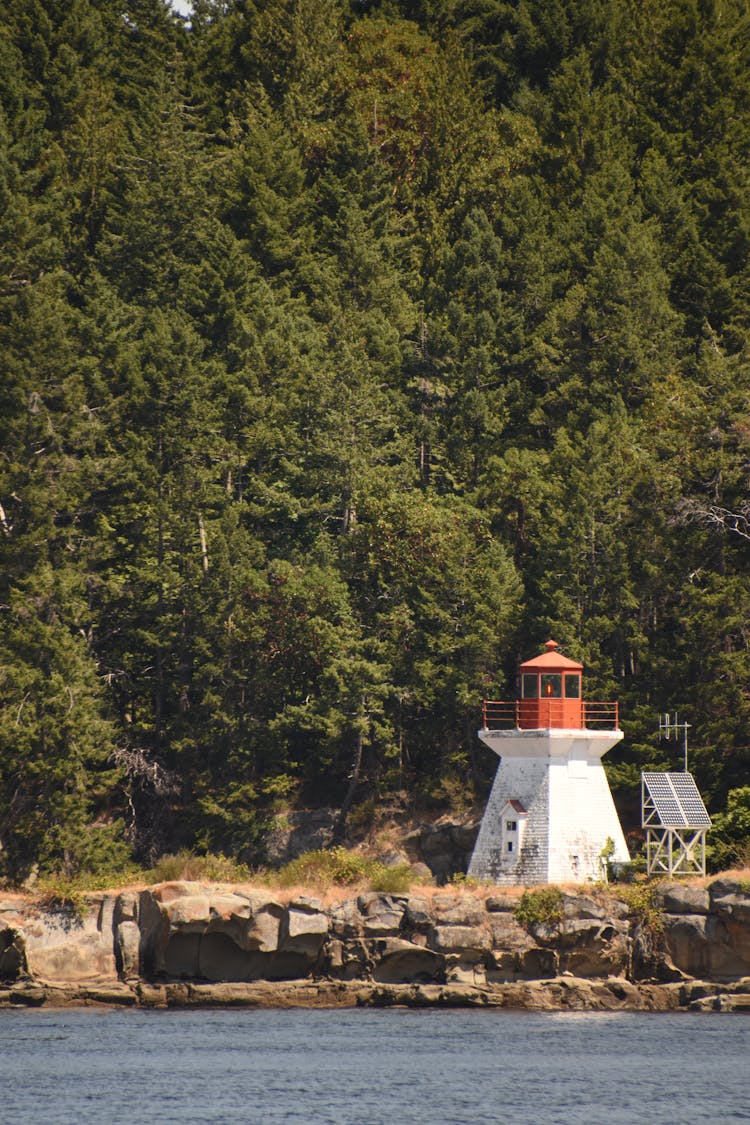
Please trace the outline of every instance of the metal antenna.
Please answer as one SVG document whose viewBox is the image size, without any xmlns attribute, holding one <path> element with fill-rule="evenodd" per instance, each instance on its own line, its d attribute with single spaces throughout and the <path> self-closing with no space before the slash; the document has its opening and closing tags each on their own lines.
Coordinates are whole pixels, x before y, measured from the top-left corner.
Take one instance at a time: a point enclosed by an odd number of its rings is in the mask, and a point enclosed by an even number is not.
<svg viewBox="0 0 750 1125">
<path fill-rule="evenodd" d="M 659 715 L 659 737 L 669 741 L 673 732 L 676 738 L 681 729 L 683 733 L 684 772 L 688 774 L 688 736 L 687 732 L 691 724 L 685 722 L 679 723 L 677 711 L 672 716 L 669 712 Z"/>
</svg>

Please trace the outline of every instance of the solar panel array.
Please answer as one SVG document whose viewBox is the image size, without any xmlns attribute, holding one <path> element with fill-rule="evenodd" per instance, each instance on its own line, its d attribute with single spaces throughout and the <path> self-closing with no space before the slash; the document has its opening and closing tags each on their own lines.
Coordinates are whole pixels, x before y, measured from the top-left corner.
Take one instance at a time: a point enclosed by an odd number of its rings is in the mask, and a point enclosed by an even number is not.
<svg viewBox="0 0 750 1125">
<path fill-rule="evenodd" d="M 642 773 L 642 779 L 662 826 L 666 828 L 676 827 L 707 828 L 711 826 L 711 821 L 692 775 L 685 772 L 672 772 L 668 773 Z"/>
</svg>

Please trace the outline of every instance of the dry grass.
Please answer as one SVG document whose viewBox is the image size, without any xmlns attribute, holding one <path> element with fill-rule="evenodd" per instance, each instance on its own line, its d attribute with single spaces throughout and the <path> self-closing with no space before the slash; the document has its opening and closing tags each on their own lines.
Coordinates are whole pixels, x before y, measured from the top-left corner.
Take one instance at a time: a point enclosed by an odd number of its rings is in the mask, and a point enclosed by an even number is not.
<svg viewBox="0 0 750 1125">
<path fill-rule="evenodd" d="M 370 881 L 364 873 L 362 878 L 343 884 L 315 879 L 308 881 L 291 881 L 284 885 L 273 871 L 238 873 L 238 878 L 232 878 L 229 871 L 201 871 L 188 864 L 184 870 L 168 879 L 155 879 L 156 872 L 143 872 L 142 878 L 134 877 L 132 872 L 126 873 L 123 882 L 104 887 L 99 882 L 87 886 L 83 879 L 76 892 L 91 900 L 97 900 L 108 894 L 137 893 L 173 882 L 195 882 L 211 890 L 243 893 L 264 894 L 285 905 L 304 895 L 316 898 L 326 907 L 331 907 L 371 890 Z M 451 895 L 482 900 L 499 895 L 519 901 L 527 888 L 523 886 L 505 886 L 469 881 L 437 886 L 416 879 L 391 893 L 399 895 L 415 895 L 430 901 L 437 896 Z M 0 898 L 7 908 L 21 911 L 49 896 L 50 888 L 40 887 L 26 890 L 0 888 Z M 750 866 L 742 866 L 716 874 L 676 880 L 682 885 L 705 888 L 718 878 L 735 879 L 750 886 Z M 578 895 L 585 894 L 602 901 L 615 895 L 617 884 L 561 884 L 558 888 L 567 894 Z M 381 829 L 376 836 L 380 852 L 399 849 L 390 847 L 392 839 L 388 830 Z M 370 848 L 366 845 L 356 851 L 365 859 Z"/>
</svg>

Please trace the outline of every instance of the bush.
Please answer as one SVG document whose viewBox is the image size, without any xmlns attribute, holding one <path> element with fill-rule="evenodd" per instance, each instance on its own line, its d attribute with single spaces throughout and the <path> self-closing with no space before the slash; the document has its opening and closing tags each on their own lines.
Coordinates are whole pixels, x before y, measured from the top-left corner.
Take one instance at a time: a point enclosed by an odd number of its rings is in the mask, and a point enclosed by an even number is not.
<svg viewBox="0 0 750 1125">
<path fill-rule="evenodd" d="M 374 870 L 370 877 L 369 885 L 371 890 L 389 894 L 401 894 L 406 893 L 415 881 L 411 868 L 408 864 L 400 864 L 389 867 L 378 863 L 373 866 L 378 870 Z"/>
<path fill-rule="evenodd" d="M 480 886 L 480 880 L 465 873 L 461 872 L 456 872 L 449 879 L 450 885 L 467 888 L 475 888 Z"/>
<path fill-rule="evenodd" d="M 408 864 L 401 864 L 391 867 L 340 846 L 327 849 L 319 849 L 304 853 L 267 877 L 267 882 L 280 887 L 310 885 L 324 888 L 332 885 L 343 886 L 361 885 L 383 893 L 403 893 L 416 881 Z"/>
<path fill-rule="evenodd" d="M 282 867 L 269 878 L 280 887 L 298 885 L 349 885 L 364 881 L 369 875 L 368 862 L 365 858 L 340 846 L 329 849 L 318 849 L 303 853 Z"/>
<path fill-rule="evenodd" d="M 248 881 L 252 874 L 251 869 L 245 865 L 221 854 L 212 854 L 198 855 L 188 849 L 184 849 L 178 853 L 165 855 L 160 858 L 150 872 L 145 873 L 147 881 L 156 883 L 184 880 L 203 880 L 230 883 Z"/>
<path fill-rule="evenodd" d="M 737 866 L 744 866 L 750 864 L 750 785 L 729 791 L 726 811 L 713 816 L 713 825 L 708 835 L 708 845 L 707 850 L 709 863 L 711 871 L 718 871 Z"/>
<path fill-rule="evenodd" d="M 558 887 L 544 887 L 538 889 L 525 891 L 514 911 L 515 918 L 527 929 L 534 926 L 559 924 L 564 917 L 563 904 L 563 895 Z"/>
<path fill-rule="evenodd" d="M 126 883 L 147 881 L 147 872 L 133 864 L 114 863 L 110 865 L 104 865 L 95 871 L 80 871 L 74 875 L 69 875 L 62 871 L 47 872 L 40 875 L 33 887 L 33 893 L 37 894 L 44 909 L 69 911 L 78 916 L 82 913 L 86 893 L 110 889 Z"/>
<path fill-rule="evenodd" d="M 616 893 L 619 898 L 627 904 L 634 918 L 655 937 L 663 930 L 664 922 L 662 913 L 657 901 L 659 881 L 637 880 L 632 883 L 617 887 Z"/>
<path fill-rule="evenodd" d="M 48 876 L 38 884 L 39 898 L 39 905 L 44 912 L 64 915 L 68 923 L 65 927 L 78 924 L 83 920 L 86 905 L 85 894 L 78 880 L 68 878 L 61 876 Z"/>
</svg>

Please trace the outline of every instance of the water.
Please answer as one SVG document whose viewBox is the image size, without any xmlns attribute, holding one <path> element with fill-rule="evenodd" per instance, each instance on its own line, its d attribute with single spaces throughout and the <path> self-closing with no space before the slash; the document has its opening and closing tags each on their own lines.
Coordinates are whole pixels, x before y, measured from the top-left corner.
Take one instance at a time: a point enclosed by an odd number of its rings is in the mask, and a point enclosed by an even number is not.
<svg viewBox="0 0 750 1125">
<path fill-rule="evenodd" d="M 438 1011 L 118 1011 L 0 1011 L 0 1120 L 3 1125 L 125 1125 L 247 1122 L 319 1125 L 613 1125 L 750 1122 L 750 1018 L 727 1014 L 545 1013 Z"/>
</svg>

